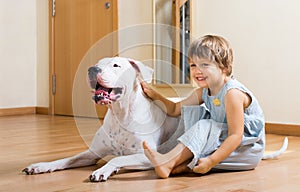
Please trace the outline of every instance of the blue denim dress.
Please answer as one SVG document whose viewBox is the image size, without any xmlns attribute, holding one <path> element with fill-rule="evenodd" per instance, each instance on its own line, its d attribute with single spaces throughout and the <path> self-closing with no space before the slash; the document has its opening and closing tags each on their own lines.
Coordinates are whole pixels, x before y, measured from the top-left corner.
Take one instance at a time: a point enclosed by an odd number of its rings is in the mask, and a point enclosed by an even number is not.
<svg viewBox="0 0 300 192">
<path fill-rule="evenodd" d="M 263 156 L 265 145 L 265 124 L 263 112 L 257 100 L 251 92 L 242 84 L 235 79 L 231 79 L 222 88 L 217 95 L 211 97 L 208 93 L 208 89 L 203 90 L 202 98 L 204 102 L 204 105 L 196 106 L 186 106 L 182 107 L 182 118 L 185 130 L 185 133 L 177 140 L 186 146 L 195 156 L 188 166 L 192 169 L 197 163 L 199 158 L 207 157 L 215 151 L 224 141 L 228 135 L 228 129 L 224 103 L 226 93 L 231 89 L 237 89 L 249 95 L 251 99 L 251 104 L 244 110 L 244 132 L 242 141 L 238 148 L 233 152 L 227 158 L 213 168 L 215 169 L 230 170 L 247 170 L 255 168 Z"/>
</svg>

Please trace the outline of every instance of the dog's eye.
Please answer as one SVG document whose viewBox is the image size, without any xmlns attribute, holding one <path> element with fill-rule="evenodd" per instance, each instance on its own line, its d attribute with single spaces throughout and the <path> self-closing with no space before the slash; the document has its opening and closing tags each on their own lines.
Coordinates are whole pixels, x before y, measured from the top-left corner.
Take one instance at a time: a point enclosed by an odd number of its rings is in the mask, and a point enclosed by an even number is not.
<svg viewBox="0 0 300 192">
<path fill-rule="evenodd" d="M 113 67 L 121 67 L 117 64 L 114 64 Z"/>
</svg>

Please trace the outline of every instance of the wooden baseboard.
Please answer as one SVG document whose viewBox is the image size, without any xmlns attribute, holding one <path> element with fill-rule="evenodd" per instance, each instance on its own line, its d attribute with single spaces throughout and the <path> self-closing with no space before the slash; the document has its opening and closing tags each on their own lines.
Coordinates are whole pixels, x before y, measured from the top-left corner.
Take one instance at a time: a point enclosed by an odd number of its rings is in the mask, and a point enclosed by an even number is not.
<svg viewBox="0 0 300 192">
<path fill-rule="evenodd" d="M 39 114 L 48 115 L 49 113 L 49 108 L 45 107 L 21 107 L 19 108 L 10 108 L 0 109 L 0 117 L 3 116 L 22 115 L 35 114 Z"/>
<path fill-rule="evenodd" d="M 300 125 L 286 124 L 270 123 L 266 123 L 265 125 L 266 133 L 269 134 L 285 135 L 292 136 L 300 136 Z M 18 115 L 35 114 L 39 114 L 48 115 L 49 113 L 49 108 L 45 107 L 23 107 L 19 108 L 14 108 L 0 109 L 0 117 L 3 116 Z"/>
<path fill-rule="evenodd" d="M 265 126 L 266 133 L 269 134 L 285 135 L 290 136 L 300 136 L 300 125 L 286 124 L 268 123 L 266 123 Z"/>
<path fill-rule="evenodd" d="M 35 114 L 36 112 L 36 107 L 22 107 L 20 108 L 14 108 L 0 109 L 0 116 L 4 116 L 17 115 Z"/>
<path fill-rule="evenodd" d="M 49 114 L 49 108 L 47 107 L 36 107 L 36 114 L 40 114 L 47 115 Z"/>
</svg>

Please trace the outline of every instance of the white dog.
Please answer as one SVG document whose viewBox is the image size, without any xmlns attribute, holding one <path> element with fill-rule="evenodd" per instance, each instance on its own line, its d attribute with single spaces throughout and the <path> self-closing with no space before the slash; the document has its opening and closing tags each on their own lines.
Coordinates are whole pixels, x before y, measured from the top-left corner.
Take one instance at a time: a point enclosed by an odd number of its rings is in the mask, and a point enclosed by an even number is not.
<svg viewBox="0 0 300 192">
<path fill-rule="evenodd" d="M 103 104 L 109 107 L 104 119 L 103 124 L 99 129 L 94 137 L 91 145 L 88 150 L 71 157 L 50 162 L 43 162 L 30 165 L 22 171 L 28 174 L 35 174 L 71 168 L 93 165 L 97 163 L 100 159 L 108 155 L 118 155 L 103 166 L 91 174 L 90 180 L 94 182 L 107 180 L 110 175 L 122 168 L 147 169 L 152 168 L 150 161 L 145 157 L 141 142 L 146 140 L 151 148 L 166 152 L 176 145 L 176 138 L 182 134 L 183 130 L 178 129 L 179 118 L 168 117 L 160 108 L 144 95 L 138 79 L 139 74 L 146 82 L 151 82 L 153 70 L 140 62 L 125 58 L 117 57 L 112 58 L 105 58 L 101 60 L 94 66 L 89 68 L 88 73 L 91 87 L 95 89 L 94 101 L 98 104 Z"/>
<path fill-rule="evenodd" d="M 71 157 L 50 162 L 43 162 L 30 165 L 22 171 L 28 174 L 35 174 L 71 168 L 93 165 L 108 155 L 113 155 L 117 156 L 109 161 L 103 166 L 92 173 L 89 180 L 94 182 L 107 180 L 110 175 L 122 168 L 147 169 L 154 167 L 145 155 L 141 143 L 146 140 L 151 149 L 155 149 L 163 153 L 169 151 L 177 144 L 176 140 L 184 131 L 179 119 L 167 116 L 161 109 L 143 94 L 138 77 L 142 76 L 145 81 L 151 82 L 153 70 L 140 62 L 125 58 L 116 57 L 114 58 L 106 58 L 101 60 L 94 66 L 89 68 L 88 73 L 91 87 L 95 89 L 94 101 L 98 104 L 103 104 L 108 106 L 109 108 L 104 119 L 103 124 L 99 129 L 94 137 L 91 145 L 88 150 Z M 288 141 L 286 137 L 283 147 L 275 153 L 269 155 L 265 155 L 262 159 L 268 159 L 276 157 L 283 153 L 287 149 Z"/>
</svg>

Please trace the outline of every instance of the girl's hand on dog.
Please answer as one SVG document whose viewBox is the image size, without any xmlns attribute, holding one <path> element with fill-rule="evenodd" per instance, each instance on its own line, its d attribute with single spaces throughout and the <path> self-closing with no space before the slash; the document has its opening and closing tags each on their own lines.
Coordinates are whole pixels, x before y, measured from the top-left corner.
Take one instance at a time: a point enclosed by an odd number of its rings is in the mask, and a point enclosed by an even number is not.
<svg viewBox="0 0 300 192">
<path fill-rule="evenodd" d="M 146 83 L 143 79 L 139 78 L 138 78 L 139 80 L 143 91 L 146 96 L 152 99 L 156 98 L 155 97 L 156 92 L 147 84 L 149 83 Z"/>
</svg>

